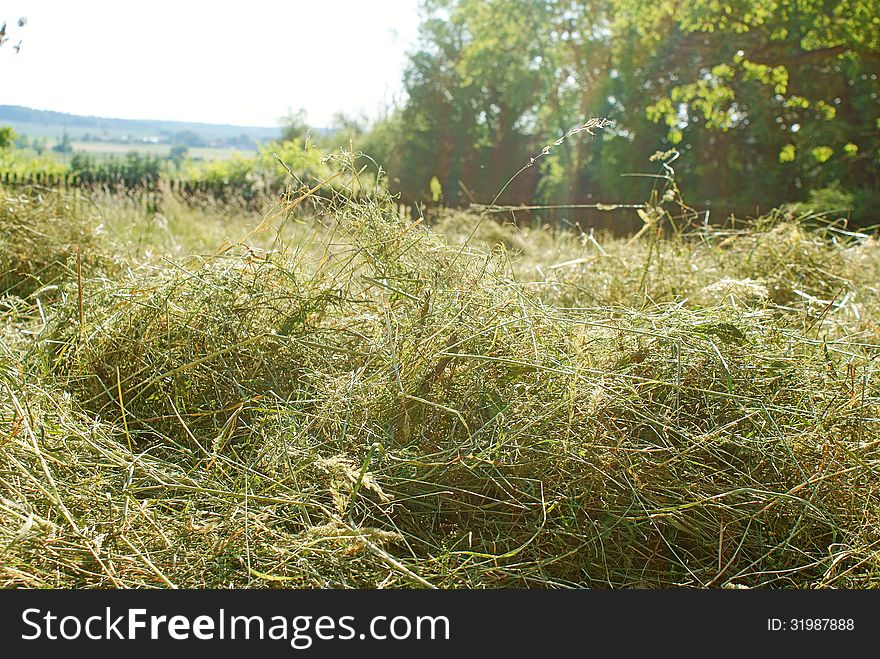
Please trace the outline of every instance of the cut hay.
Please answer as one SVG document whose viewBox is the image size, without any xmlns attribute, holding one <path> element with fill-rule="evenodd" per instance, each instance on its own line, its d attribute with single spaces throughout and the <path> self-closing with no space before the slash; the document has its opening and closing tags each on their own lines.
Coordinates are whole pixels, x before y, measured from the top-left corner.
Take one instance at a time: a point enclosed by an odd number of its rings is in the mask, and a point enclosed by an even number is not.
<svg viewBox="0 0 880 659">
<path fill-rule="evenodd" d="M 737 230 L 706 229 L 649 244 L 545 230 L 535 242 L 497 224 L 464 246 L 458 222 L 445 222 L 442 233 L 399 218 L 390 202 L 347 203 L 314 219 L 316 229 L 263 253 L 247 248 L 160 263 L 131 263 L 125 274 L 87 274 L 82 305 L 69 283 L 41 316 L 25 303 L 4 307 L 6 343 L 0 356 L 0 579 L 6 587 L 690 587 L 866 587 L 878 584 L 880 425 L 877 242 L 803 228 L 781 216 Z"/>
</svg>

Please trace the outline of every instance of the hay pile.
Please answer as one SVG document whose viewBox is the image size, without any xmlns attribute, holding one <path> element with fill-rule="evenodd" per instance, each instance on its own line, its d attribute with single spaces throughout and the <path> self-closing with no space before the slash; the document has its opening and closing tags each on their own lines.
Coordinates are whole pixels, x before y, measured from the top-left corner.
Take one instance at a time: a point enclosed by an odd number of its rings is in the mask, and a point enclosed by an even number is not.
<svg viewBox="0 0 880 659">
<path fill-rule="evenodd" d="M 24 298 L 41 288 L 53 286 L 76 277 L 76 271 L 90 273 L 102 268 L 112 268 L 113 259 L 109 257 L 99 216 L 79 200 L 49 192 L 41 194 L 15 194 L 0 191 L 0 295 L 13 295 Z"/>
<path fill-rule="evenodd" d="M 494 225 L 491 235 L 508 249 L 464 245 L 453 221 L 433 231 L 398 218 L 390 202 L 346 204 L 313 220 L 317 229 L 263 251 L 244 247 L 169 263 L 133 262 L 125 273 L 87 277 L 82 312 L 66 269 L 67 293 L 48 307 L 48 325 L 29 306 L 8 306 L 0 368 L 0 520 L 1 580 L 5 586 L 312 587 L 858 587 L 876 585 L 880 470 L 877 293 L 880 254 L 875 240 L 806 229 L 781 216 L 737 231 L 705 230 L 681 238 L 634 242 L 549 231 L 530 241 L 517 230 Z"/>
</svg>

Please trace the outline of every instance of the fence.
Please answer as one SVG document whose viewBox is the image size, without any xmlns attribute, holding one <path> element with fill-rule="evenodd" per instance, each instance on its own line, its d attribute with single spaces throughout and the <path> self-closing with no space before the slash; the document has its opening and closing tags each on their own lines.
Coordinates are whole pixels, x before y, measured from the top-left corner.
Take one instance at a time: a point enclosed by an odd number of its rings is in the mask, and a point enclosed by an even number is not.
<svg viewBox="0 0 880 659">
<path fill-rule="evenodd" d="M 22 175 L 12 172 L 0 172 L 0 187 L 10 190 L 39 189 L 69 192 L 81 191 L 85 193 L 101 192 L 124 195 L 140 202 L 150 212 L 158 212 L 168 193 L 188 201 L 214 201 L 243 203 L 247 207 L 258 208 L 275 200 L 289 190 L 258 188 L 249 183 L 244 183 L 147 176 L 134 178 L 115 173 L 111 175 L 77 174 L 55 175 L 44 172 L 36 172 Z M 342 193 L 338 190 L 319 189 L 312 194 L 313 200 L 302 204 L 306 208 L 313 208 L 316 200 L 335 201 Z M 397 211 L 402 215 L 417 217 L 420 211 L 413 206 L 397 203 Z M 346 191 L 343 196 L 356 199 L 373 198 L 371 194 L 361 193 L 353 195 Z"/>
<path fill-rule="evenodd" d="M 55 175 L 43 172 L 37 172 L 21 175 L 14 172 L 0 172 L 0 186 L 9 189 L 33 187 L 70 191 L 82 189 L 86 190 L 103 189 L 114 191 L 133 189 L 143 192 L 159 192 L 165 190 L 184 196 L 200 195 L 224 198 L 234 195 L 246 198 L 254 196 L 254 189 L 249 184 L 232 184 L 221 181 L 195 180 L 147 176 L 131 177 L 118 172 L 110 175 L 80 174 Z"/>
<path fill-rule="evenodd" d="M 31 188 L 64 191 L 103 192 L 124 195 L 143 204 L 148 212 L 160 211 L 166 194 L 170 193 L 187 201 L 214 201 L 242 203 L 247 207 L 258 208 L 275 200 L 288 190 L 282 189 L 258 189 L 249 183 L 146 176 L 132 177 L 120 172 L 102 175 L 92 173 L 59 175 L 37 172 L 22 176 L 11 172 L 0 172 L 0 188 L 21 189 Z M 642 205 L 618 205 L 601 210 L 600 203 L 581 206 L 551 207 L 510 206 L 491 211 L 496 215 L 501 211 L 505 220 L 524 225 L 536 221 L 540 224 L 549 220 L 545 215 L 533 216 L 536 209 L 548 215 L 551 222 L 558 221 L 557 215 L 566 210 L 575 216 L 575 222 L 562 222 L 570 225 L 579 224 L 610 230 L 616 233 L 632 233 L 642 225 L 631 209 Z M 426 214 L 433 215 L 435 209 L 425 204 L 403 203 L 399 199 L 395 208 L 400 215 L 414 219 Z M 303 204 L 305 210 L 314 210 L 317 200 L 334 201 L 342 194 L 339 190 L 319 189 L 313 195 L 314 199 Z M 355 194 L 354 198 L 362 199 L 371 195 Z M 345 192 L 343 196 L 352 197 L 351 193 Z"/>
</svg>

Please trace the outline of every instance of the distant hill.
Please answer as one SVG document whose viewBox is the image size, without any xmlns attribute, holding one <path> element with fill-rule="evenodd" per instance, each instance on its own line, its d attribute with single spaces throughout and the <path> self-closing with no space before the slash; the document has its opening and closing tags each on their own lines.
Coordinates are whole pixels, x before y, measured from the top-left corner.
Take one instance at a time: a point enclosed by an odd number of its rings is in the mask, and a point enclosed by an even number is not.
<svg viewBox="0 0 880 659">
<path fill-rule="evenodd" d="M 58 139 L 66 132 L 73 140 L 88 141 L 183 143 L 189 146 L 242 146 L 253 145 L 278 138 L 282 132 L 279 127 L 259 127 L 158 120 L 135 120 L 84 116 L 45 110 L 38 110 L 16 105 L 0 105 L 0 125 L 12 126 L 18 134 L 30 137 Z"/>
</svg>

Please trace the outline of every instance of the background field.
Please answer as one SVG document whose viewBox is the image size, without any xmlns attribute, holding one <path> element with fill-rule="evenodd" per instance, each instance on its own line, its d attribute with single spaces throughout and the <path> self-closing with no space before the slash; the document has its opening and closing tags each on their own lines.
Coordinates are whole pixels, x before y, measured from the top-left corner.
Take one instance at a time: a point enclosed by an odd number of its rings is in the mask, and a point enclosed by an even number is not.
<svg viewBox="0 0 880 659">
<path fill-rule="evenodd" d="M 131 152 L 158 157 L 164 159 L 170 156 L 172 145 L 166 144 L 140 144 L 97 142 L 79 142 L 73 141 L 72 146 L 75 151 L 91 155 L 118 156 L 123 156 Z M 241 157 L 250 158 L 256 155 L 256 151 L 230 148 L 198 147 L 188 148 L 188 156 L 193 159 L 204 160 L 226 160 L 236 155 Z"/>
</svg>

